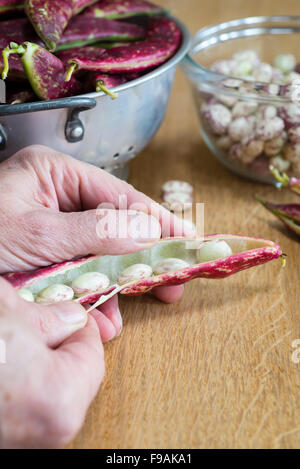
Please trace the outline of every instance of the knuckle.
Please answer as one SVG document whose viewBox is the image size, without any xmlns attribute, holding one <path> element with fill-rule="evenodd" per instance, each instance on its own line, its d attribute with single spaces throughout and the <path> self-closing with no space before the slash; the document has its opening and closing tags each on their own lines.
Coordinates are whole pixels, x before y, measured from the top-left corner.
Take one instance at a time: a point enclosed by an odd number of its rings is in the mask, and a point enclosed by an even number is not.
<svg viewBox="0 0 300 469">
<path fill-rule="evenodd" d="M 61 161 L 62 159 L 67 158 L 67 156 L 56 151 L 43 145 L 34 144 L 26 147 L 21 150 L 15 154 L 12 158 L 17 162 L 26 166 L 29 164 L 35 165 L 40 164 L 42 159 L 51 161 L 52 160 L 57 160 Z"/>
<path fill-rule="evenodd" d="M 23 162 L 30 162 L 38 156 L 39 158 L 44 152 L 45 154 L 45 148 L 47 148 L 40 145 L 31 145 L 22 149 L 16 153 L 13 157 L 14 160 L 22 163 Z"/>
</svg>

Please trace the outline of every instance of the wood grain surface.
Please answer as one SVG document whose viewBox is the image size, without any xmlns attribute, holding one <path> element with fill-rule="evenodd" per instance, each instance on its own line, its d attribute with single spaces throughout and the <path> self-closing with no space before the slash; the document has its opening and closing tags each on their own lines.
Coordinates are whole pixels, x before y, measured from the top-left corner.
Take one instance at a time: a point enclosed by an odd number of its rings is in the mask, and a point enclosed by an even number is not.
<svg viewBox="0 0 300 469">
<path fill-rule="evenodd" d="M 239 274 L 229 279 L 219 281 L 195 280 L 187 285 L 183 299 L 175 305 L 165 305 L 148 296 L 119 299 L 124 320 L 122 336 L 105 346 L 107 368 L 106 377 L 88 413 L 84 427 L 69 448 L 107 448 L 111 449 L 154 448 L 300 448 L 300 365 L 292 362 L 292 342 L 300 337 L 299 243 L 293 236 L 289 236 L 279 223 L 255 201 L 254 195 L 258 193 L 274 201 L 297 200 L 293 195 L 278 192 L 273 188 L 243 180 L 229 172 L 216 161 L 204 144 L 199 134 L 197 121 L 187 84 L 182 72 L 178 71 L 167 116 L 159 132 L 145 151 L 132 162 L 130 180 L 137 188 L 158 200 L 162 183 L 173 178 L 187 180 L 194 185 L 196 202 L 205 202 L 205 231 L 231 233 L 269 238 L 279 243 L 288 256 L 287 266 L 284 270 L 277 261 Z M 297 1 L 262 0 L 212 0 L 205 2 L 198 0 L 161 0 L 160 3 L 174 10 L 193 32 L 202 26 L 244 16 L 276 14 L 299 14 L 299 6 Z"/>
</svg>

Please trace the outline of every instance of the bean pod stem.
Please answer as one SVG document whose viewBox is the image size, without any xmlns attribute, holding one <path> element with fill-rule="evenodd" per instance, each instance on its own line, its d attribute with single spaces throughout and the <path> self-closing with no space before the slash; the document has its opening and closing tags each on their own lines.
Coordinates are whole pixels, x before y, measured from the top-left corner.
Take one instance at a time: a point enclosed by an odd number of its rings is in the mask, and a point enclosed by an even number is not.
<svg viewBox="0 0 300 469">
<path fill-rule="evenodd" d="M 12 54 L 22 54 L 25 52 L 25 48 L 21 45 L 17 44 L 13 42 L 9 44 L 11 45 L 5 48 L 2 53 L 3 63 L 2 79 L 4 80 L 7 78 L 9 71 L 9 56 Z"/>
<path fill-rule="evenodd" d="M 300 180 L 293 177 L 291 178 L 285 173 L 280 173 L 274 166 L 270 166 L 269 168 L 274 177 L 279 184 L 278 185 L 279 188 L 284 187 L 288 187 L 291 191 L 299 196 L 300 196 Z"/>
</svg>

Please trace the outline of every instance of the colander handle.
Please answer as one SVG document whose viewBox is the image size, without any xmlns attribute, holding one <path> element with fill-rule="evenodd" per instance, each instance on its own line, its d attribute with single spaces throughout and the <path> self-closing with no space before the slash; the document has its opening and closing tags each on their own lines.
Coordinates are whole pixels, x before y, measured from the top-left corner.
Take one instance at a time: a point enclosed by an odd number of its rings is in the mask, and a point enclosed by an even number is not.
<svg viewBox="0 0 300 469">
<path fill-rule="evenodd" d="M 96 99 L 86 97 L 73 97 L 65 98 L 49 101 L 40 101 L 31 103 L 27 103 L 10 105 L 4 104 L 0 105 L 0 117 L 34 112 L 44 111 L 67 108 L 68 109 L 75 109 L 88 110 L 94 108 L 96 105 Z"/>
<path fill-rule="evenodd" d="M 0 105 L 0 117 L 44 111 L 60 109 L 69 109 L 68 118 L 65 127 L 65 136 L 68 142 L 75 143 L 82 140 L 84 136 L 84 126 L 79 117 L 80 112 L 92 109 L 97 104 L 95 99 L 86 97 L 71 97 L 51 101 L 28 103 L 9 105 Z M 4 127 L 0 124 L 0 151 L 5 149 L 7 138 Z"/>
</svg>

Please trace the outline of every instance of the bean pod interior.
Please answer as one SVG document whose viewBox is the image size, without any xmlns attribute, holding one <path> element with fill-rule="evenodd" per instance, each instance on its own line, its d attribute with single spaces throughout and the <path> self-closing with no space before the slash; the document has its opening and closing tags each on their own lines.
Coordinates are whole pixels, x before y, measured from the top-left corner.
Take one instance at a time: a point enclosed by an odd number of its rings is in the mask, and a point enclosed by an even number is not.
<svg viewBox="0 0 300 469">
<path fill-rule="evenodd" d="M 36 301 L 40 296 L 45 300 L 44 289 L 54 285 L 66 285 L 73 288 L 75 301 L 85 304 L 102 303 L 118 292 L 128 295 L 139 295 L 161 285 L 177 285 L 198 277 L 217 279 L 226 277 L 245 269 L 264 263 L 281 256 L 280 247 L 271 241 L 259 239 L 228 235 L 212 235 L 205 238 L 191 239 L 163 239 L 151 248 L 136 253 L 117 256 L 94 256 L 58 264 L 31 272 L 10 273 L 5 276 L 16 289 L 26 291 L 24 296 L 31 297 L 28 291 L 32 293 Z M 92 289 L 86 288 L 86 281 L 89 276 L 83 275 L 92 272 L 102 274 L 97 288 L 97 280 L 90 283 Z"/>
</svg>

